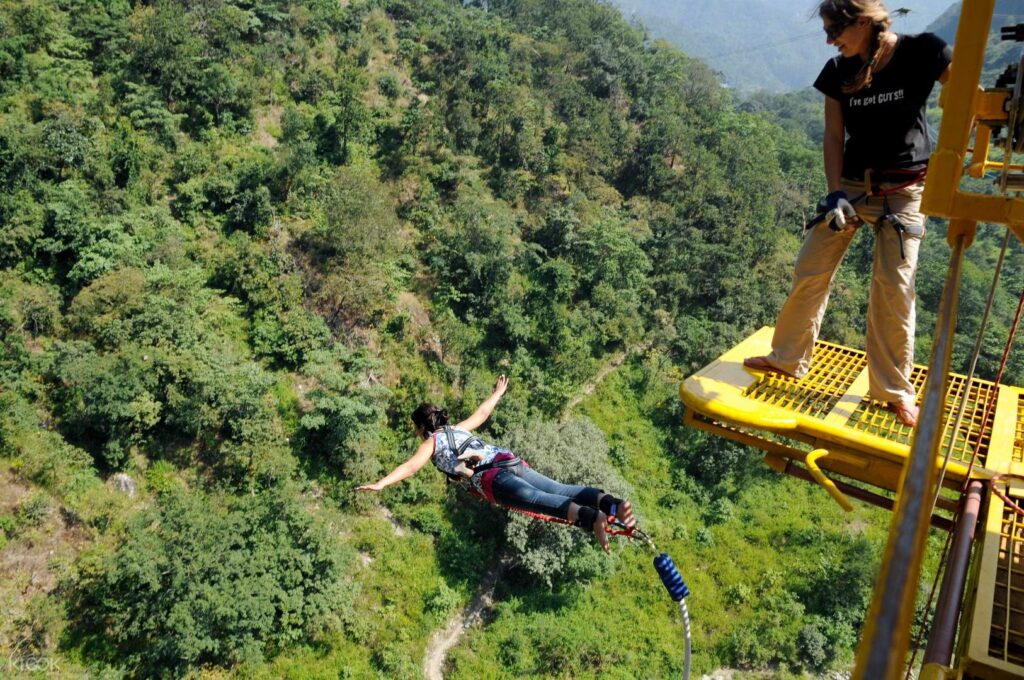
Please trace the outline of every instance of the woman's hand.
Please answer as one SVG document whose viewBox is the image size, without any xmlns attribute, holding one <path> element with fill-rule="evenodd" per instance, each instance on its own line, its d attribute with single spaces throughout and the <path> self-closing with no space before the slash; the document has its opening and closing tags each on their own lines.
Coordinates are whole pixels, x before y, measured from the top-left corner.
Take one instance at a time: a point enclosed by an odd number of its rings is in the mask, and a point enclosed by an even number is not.
<svg viewBox="0 0 1024 680">
<path fill-rule="evenodd" d="M 474 468 L 482 462 L 486 458 L 484 453 L 472 451 L 468 451 L 458 456 L 458 460 L 465 462 L 467 467 Z"/>
<path fill-rule="evenodd" d="M 475 473 L 473 469 L 463 460 L 454 467 L 454 472 L 459 475 L 468 479 L 473 477 Z"/>
<path fill-rule="evenodd" d="M 385 487 L 379 482 L 374 482 L 374 483 L 358 486 L 355 491 L 379 491 Z"/>
<path fill-rule="evenodd" d="M 508 385 L 508 378 L 503 373 L 497 379 L 493 393 L 466 419 L 456 424 L 457 427 L 472 431 L 483 425 L 489 417 L 505 392 Z"/>
</svg>

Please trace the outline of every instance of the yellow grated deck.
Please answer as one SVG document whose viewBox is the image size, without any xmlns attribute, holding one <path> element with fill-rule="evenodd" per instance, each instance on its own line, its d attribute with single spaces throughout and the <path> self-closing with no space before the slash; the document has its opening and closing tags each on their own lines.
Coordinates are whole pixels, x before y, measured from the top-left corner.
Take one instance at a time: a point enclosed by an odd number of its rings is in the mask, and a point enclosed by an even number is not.
<svg viewBox="0 0 1024 680">
<path fill-rule="evenodd" d="M 822 341 L 816 344 L 812 369 L 802 380 L 743 368 L 743 358 L 768 354 L 773 329 L 766 326 L 687 379 L 681 387 L 681 395 L 688 408 L 687 423 L 788 458 L 804 460 L 808 446 L 830 452 L 817 462 L 821 467 L 885 489 L 895 490 L 909 449 L 912 429 L 903 425 L 885 405 L 867 398 L 868 383 L 865 352 Z M 958 486 L 966 474 L 976 446 L 981 445 L 972 476 L 985 478 L 1010 469 L 1010 437 L 997 438 L 1003 450 L 990 462 L 993 433 L 1008 427 L 1013 433 L 1014 458 L 1024 469 L 1024 395 L 1021 390 L 974 378 L 968 386 L 966 377 L 952 373 L 945 403 L 943 454 L 953 439 L 946 484 Z M 927 376 L 927 368 L 916 365 L 911 378 L 920 398 Z M 966 391 L 967 403 L 960 427 L 953 433 L 956 412 Z M 986 422 L 982 422 L 986 404 L 996 395 L 999 403 L 990 406 Z"/>
<path fill-rule="evenodd" d="M 865 353 L 826 342 L 817 342 L 811 372 L 801 380 L 743 368 L 743 358 L 769 354 L 772 328 L 763 328 L 684 381 L 680 391 L 686 406 L 685 423 L 768 452 L 764 461 L 782 471 L 790 459 L 890 491 L 897 491 L 913 430 L 903 425 L 884 405 L 869 399 Z M 997 496 L 990 495 L 984 521 L 979 527 L 980 548 L 975 564 L 975 575 L 961 627 L 959 677 L 992 680 L 1024 677 L 1024 517 L 1005 505 Z M 1001 472 L 1024 476 L 1024 390 L 987 381 L 951 374 L 943 411 L 944 432 L 940 458 L 951 451 L 945 486 L 959 490 L 976 447 L 980 453 L 970 476 L 985 479 Z M 911 377 L 920 399 L 928 369 L 916 365 Z M 967 400 L 960 426 L 953 432 L 957 411 L 964 396 Z M 1018 504 L 1024 507 L 1024 484 L 1012 492 L 1019 496 Z"/>
</svg>

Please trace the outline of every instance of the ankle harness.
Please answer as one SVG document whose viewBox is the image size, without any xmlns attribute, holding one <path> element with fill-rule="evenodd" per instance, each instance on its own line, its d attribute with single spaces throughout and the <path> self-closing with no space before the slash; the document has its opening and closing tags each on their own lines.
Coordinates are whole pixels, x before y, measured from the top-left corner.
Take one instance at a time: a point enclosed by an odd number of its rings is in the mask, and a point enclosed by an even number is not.
<svg viewBox="0 0 1024 680">
<path fill-rule="evenodd" d="M 588 506 L 580 506 L 578 510 L 577 518 L 575 522 L 575 526 L 587 530 L 592 530 L 594 524 L 598 517 L 598 510 Z"/>
<path fill-rule="evenodd" d="M 599 509 L 607 515 L 610 518 L 617 516 L 617 512 L 618 506 L 622 504 L 622 499 L 617 498 L 609 494 L 605 494 L 598 503 Z"/>
</svg>

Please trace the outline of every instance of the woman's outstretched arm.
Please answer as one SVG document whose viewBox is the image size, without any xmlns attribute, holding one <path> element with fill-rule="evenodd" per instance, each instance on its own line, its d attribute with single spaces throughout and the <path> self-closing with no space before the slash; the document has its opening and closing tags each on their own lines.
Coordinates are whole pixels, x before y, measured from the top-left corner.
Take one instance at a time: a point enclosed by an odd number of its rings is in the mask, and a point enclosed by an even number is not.
<svg viewBox="0 0 1024 680">
<path fill-rule="evenodd" d="M 472 415 L 457 424 L 456 427 L 468 430 L 475 430 L 485 423 L 497 405 L 507 388 L 508 380 L 505 375 L 500 375 L 497 381 L 493 392 L 491 396 L 479 405 Z"/>
<path fill-rule="evenodd" d="M 357 487 L 356 491 L 378 491 L 388 486 L 403 480 L 415 474 L 429 461 L 434 449 L 434 441 L 432 437 L 428 437 L 419 446 L 414 454 L 407 460 L 398 466 L 387 475 L 375 483 L 364 485 Z"/>
</svg>

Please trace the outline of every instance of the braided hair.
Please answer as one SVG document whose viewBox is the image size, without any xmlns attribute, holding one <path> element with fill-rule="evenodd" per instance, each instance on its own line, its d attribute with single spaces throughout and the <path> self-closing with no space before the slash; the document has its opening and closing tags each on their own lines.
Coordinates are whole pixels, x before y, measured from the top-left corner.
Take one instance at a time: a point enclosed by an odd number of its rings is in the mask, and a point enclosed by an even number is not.
<svg viewBox="0 0 1024 680">
<path fill-rule="evenodd" d="M 874 71 L 881 56 L 883 47 L 880 35 L 890 28 L 892 20 L 882 0 L 823 0 L 818 7 L 818 13 L 821 18 L 836 23 L 849 24 L 862 17 L 867 17 L 872 22 L 872 35 L 869 51 L 870 57 L 856 74 L 842 85 L 842 93 L 849 94 L 871 86 Z"/>
</svg>

